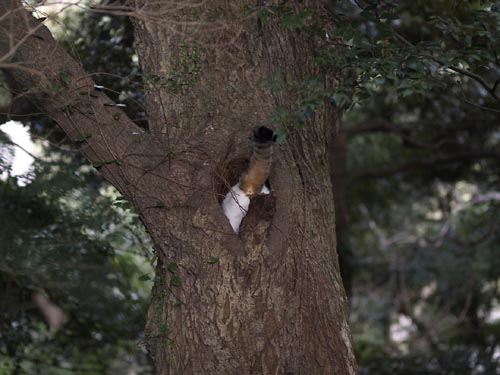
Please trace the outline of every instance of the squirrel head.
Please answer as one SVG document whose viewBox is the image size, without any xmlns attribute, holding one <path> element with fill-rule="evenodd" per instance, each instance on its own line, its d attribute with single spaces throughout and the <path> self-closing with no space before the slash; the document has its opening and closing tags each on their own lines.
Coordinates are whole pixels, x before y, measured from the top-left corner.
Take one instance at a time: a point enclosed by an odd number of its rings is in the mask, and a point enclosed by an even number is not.
<svg viewBox="0 0 500 375">
<path fill-rule="evenodd" d="M 256 142 L 262 143 L 266 143 L 270 141 L 275 142 L 277 138 L 277 136 L 273 131 L 273 130 L 269 128 L 264 126 L 261 126 L 253 129 L 253 141 Z"/>
</svg>

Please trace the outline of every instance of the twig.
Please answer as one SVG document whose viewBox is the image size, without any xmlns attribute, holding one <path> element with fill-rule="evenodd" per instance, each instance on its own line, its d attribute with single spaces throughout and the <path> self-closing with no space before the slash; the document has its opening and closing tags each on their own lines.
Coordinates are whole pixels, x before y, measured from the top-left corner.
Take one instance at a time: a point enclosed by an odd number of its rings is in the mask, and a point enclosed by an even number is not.
<svg viewBox="0 0 500 375">
<path fill-rule="evenodd" d="M 453 71 L 466 76 L 474 80 L 480 84 L 496 101 L 500 103 L 500 98 L 495 91 L 499 83 L 500 79 L 499 78 L 491 88 L 486 81 L 482 77 L 467 70 L 451 65 L 447 64 L 441 60 L 429 54 L 425 53 L 426 54 L 421 54 L 422 57 L 426 57 L 430 59 L 440 65 L 445 66 L 449 69 Z M 391 29 L 394 36 L 399 40 L 408 46 L 412 48 L 416 48 L 416 46 L 400 34 L 393 29 Z"/>
<path fill-rule="evenodd" d="M 415 160 L 392 167 L 358 173 L 353 175 L 349 180 L 350 185 L 360 180 L 368 178 L 379 178 L 388 177 L 407 172 L 414 169 L 426 167 L 433 167 L 439 164 L 445 164 L 468 160 L 482 159 L 486 158 L 499 159 L 500 155 L 493 152 L 483 151 L 475 152 L 467 152 L 451 155 L 441 158 Z"/>
<path fill-rule="evenodd" d="M 467 99 L 456 94 L 454 94 L 456 98 L 465 103 L 480 109 L 483 110 L 499 113 L 500 113 L 500 110 L 499 110 L 492 108 L 482 106 Z"/>
</svg>

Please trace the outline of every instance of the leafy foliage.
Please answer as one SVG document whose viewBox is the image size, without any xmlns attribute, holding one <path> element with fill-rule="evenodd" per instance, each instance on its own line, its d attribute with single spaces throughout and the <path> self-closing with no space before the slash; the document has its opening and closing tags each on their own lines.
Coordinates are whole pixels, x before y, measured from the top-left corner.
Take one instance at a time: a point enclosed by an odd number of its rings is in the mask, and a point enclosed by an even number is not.
<svg viewBox="0 0 500 375">
<path fill-rule="evenodd" d="M 336 38 L 318 60 L 319 64 L 330 68 L 339 79 L 340 83 L 337 93 L 339 106 L 343 109 L 350 109 L 372 96 L 382 94 L 389 88 L 398 99 L 410 96 L 417 100 L 427 97 L 430 92 L 448 87 L 450 82 L 456 83 L 458 87 L 472 79 L 480 88 L 492 90 L 491 94 L 498 103 L 498 97 L 492 92 L 497 81 L 488 82 L 488 78 L 498 76 L 498 63 L 500 11 L 495 2 L 462 2 L 458 4 L 445 0 L 430 3 L 425 1 L 403 2 L 397 3 L 389 1 L 366 2 L 365 6 L 347 8 L 333 15 L 337 25 Z"/>
<path fill-rule="evenodd" d="M 103 88 L 112 101 L 113 106 L 117 103 L 123 103 L 127 106 L 122 108 L 128 116 L 140 126 L 147 127 L 147 120 L 143 105 L 144 99 L 143 79 L 139 68 L 136 54 L 133 45 L 133 31 L 131 23 L 126 16 L 111 16 L 88 12 L 75 14 L 69 13 L 62 21 L 65 27 L 64 32 L 58 38 L 62 44 L 76 59 L 81 61 L 87 72 L 91 73 L 95 82 Z"/>
<path fill-rule="evenodd" d="M 133 369 L 136 373 L 151 373 L 150 364 L 142 343 L 150 281 L 140 276 L 152 272 L 150 241 L 126 200 L 104 182 L 91 166 L 86 166 L 52 121 L 38 114 L 27 117 L 32 137 L 38 149 L 34 169 L 26 176 L 13 176 L 10 170 L 13 146 L 9 138 L 0 131 L 0 167 L 6 172 L 4 180 L 0 180 L 0 275 L 0 374 L 96 374 L 125 373 Z M 66 30 L 65 43 L 72 53 L 84 62 L 89 71 L 113 71 L 115 74 L 99 74 L 98 81 L 106 86 L 107 93 L 117 101 L 126 101 L 128 114 L 135 119 L 145 118 L 141 107 L 142 91 L 135 76 L 137 68 L 133 58 L 131 27 L 125 18 L 104 17 L 94 14 L 80 15 L 66 24 L 75 27 Z M 50 330 L 33 298 L 35 293 L 43 293 L 69 317 L 68 322 L 58 331 Z M 83 143 L 91 135 L 82 134 L 73 141 Z M 102 163 L 121 163 L 121 160 L 107 160 Z M 61 85 L 65 82 L 64 74 L 60 74 Z"/>
<path fill-rule="evenodd" d="M 0 271 L 2 330 L 0 342 L 0 354 L 11 358 L 6 362 L 4 357 L 0 362 L 8 368 L 9 362 L 29 373 L 34 363 L 48 375 L 51 367 L 64 367 L 63 363 L 77 363 L 84 359 L 89 366 L 88 373 L 107 373 L 107 368 L 116 364 L 109 360 L 129 351 L 141 359 L 141 351 L 135 344 L 144 325 L 145 308 L 148 295 L 147 286 L 139 282 L 138 275 L 149 269 L 147 238 L 136 222 L 136 218 L 119 209 L 112 208 L 112 196 L 92 185 L 97 176 L 87 167 L 77 168 L 65 162 L 59 163 L 36 163 L 31 183 L 23 187 L 17 185 L 17 177 L 10 177 L 0 185 L 0 208 L 2 221 L 0 227 L 1 254 Z M 52 300 L 70 317 L 63 329 L 55 334 L 48 331 L 39 312 L 32 301 L 32 294 L 41 290 L 47 292 Z M 50 354 L 50 361 L 44 359 Z"/>
<path fill-rule="evenodd" d="M 336 14 L 342 55 L 330 48 L 318 62 L 337 75 L 340 84 L 336 101 L 343 110 L 350 110 L 344 118 L 344 133 L 348 140 L 347 179 L 350 239 L 355 256 L 352 307 L 352 329 L 361 373 L 487 374 L 499 372 L 496 355 L 499 345 L 498 319 L 493 317 L 498 308 L 498 215 L 498 164 L 500 146 L 498 141 L 499 101 L 496 92 L 499 73 L 498 59 L 494 52 L 498 50 L 499 10 L 494 2 L 381 2 L 359 2 L 359 7 L 345 6 L 342 14 Z"/>
</svg>

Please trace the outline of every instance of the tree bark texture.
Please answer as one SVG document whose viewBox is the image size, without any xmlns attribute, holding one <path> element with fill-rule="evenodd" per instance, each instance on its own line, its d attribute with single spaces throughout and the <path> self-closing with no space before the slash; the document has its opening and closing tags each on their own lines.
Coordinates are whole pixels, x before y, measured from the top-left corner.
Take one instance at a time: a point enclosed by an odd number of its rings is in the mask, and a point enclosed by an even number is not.
<svg viewBox="0 0 500 375">
<path fill-rule="evenodd" d="M 79 144 L 82 152 L 121 193 L 133 202 L 153 239 L 159 260 L 151 304 L 148 315 L 147 341 L 158 374 L 355 374 L 355 364 L 348 325 L 347 302 L 339 273 L 335 244 L 333 199 L 327 150 L 331 143 L 336 111 L 327 105 L 316 113 L 305 129 L 291 132 L 286 141 L 277 147 L 270 178 L 272 195 L 254 198 L 238 235 L 234 234 L 220 207 L 221 199 L 244 170 L 251 147 L 249 140 L 252 128 L 264 122 L 276 106 L 291 108 L 298 98 L 284 92 L 274 95 L 262 87 L 262 81 L 277 72 L 298 81 L 316 74 L 314 65 L 315 41 L 312 36 L 285 28 L 276 18 L 260 23 L 249 1 L 165 2 L 136 1 L 132 5 L 137 51 L 145 79 L 149 132 L 142 131 L 114 106 L 105 105 L 108 100 L 102 92 L 95 96 L 92 82 L 79 65 L 60 49 L 46 30 L 19 8 L 18 1 L 1 2 L 0 12 L 11 11 L 10 16 L 0 20 L 0 40 L 7 34 L 15 38 L 0 45 L 0 54 L 4 55 L 15 44 L 16 50 L 4 67 L 21 88 L 46 87 L 28 94 L 41 109 L 55 119 L 72 140 L 86 139 Z M 321 2 L 310 2 L 309 6 L 321 10 Z"/>
</svg>

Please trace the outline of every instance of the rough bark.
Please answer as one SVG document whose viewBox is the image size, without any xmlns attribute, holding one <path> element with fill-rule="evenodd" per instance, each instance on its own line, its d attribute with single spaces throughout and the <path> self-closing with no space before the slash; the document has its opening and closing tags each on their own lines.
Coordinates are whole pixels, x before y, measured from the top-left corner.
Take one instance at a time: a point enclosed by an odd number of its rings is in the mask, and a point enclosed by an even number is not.
<svg viewBox="0 0 500 375">
<path fill-rule="evenodd" d="M 61 50 L 43 28 L 43 38 L 28 36 L 16 51 L 15 58 L 38 70 L 37 74 L 13 68 L 8 71 L 23 88 L 39 86 L 41 81 L 64 81 L 55 93 L 33 93 L 37 105 L 56 120 L 72 139 L 83 132 L 91 134 L 81 151 L 93 162 L 108 161 L 101 169 L 104 176 L 138 207 L 141 217 L 153 239 L 159 260 L 151 305 L 148 316 L 147 339 L 158 374 L 355 374 L 355 364 L 347 321 L 347 302 L 339 273 L 335 244 L 333 201 L 327 154 L 335 111 L 327 106 L 317 113 L 305 130 L 292 132 L 285 143 L 277 150 L 270 180 L 273 194 L 253 200 L 239 236 L 234 234 L 220 207 L 220 198 L 243 170 L 250 147 L 248 138 L 252 128 L 264 121 L 276 105 L 290 107 L 296 98 L 282 94 L 274 97 L 261 87 L 262 80 L 278 70 L 298 80 L 313 74 L 314 39 L 310 36 L 286 29 L 276 20 L 263 24 L 247 8 L 254 3 L 239 1 L 210 1 L 187 7 L 180 1 L 174 13 L 171 2 L 138 2 L 134 22 L 138 53 L 145 78 L 150 133 L 143 133 L 113 107 L 103 106 L 107 99 L 101 94 L 77 105 L 69 111 L 66 101 L 79 95 L 78 91 L 91 92 L 92 82 L 78 65 Z M 0 32 L 15 36 L 26 35 L 26 13 L 16 11 L 8 18 L 21 17 L 15 22 L 0 21 Z M 60 67 L 65 66 L 67 78 L 61 77 Z"/>
</svg>

